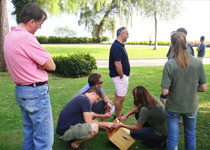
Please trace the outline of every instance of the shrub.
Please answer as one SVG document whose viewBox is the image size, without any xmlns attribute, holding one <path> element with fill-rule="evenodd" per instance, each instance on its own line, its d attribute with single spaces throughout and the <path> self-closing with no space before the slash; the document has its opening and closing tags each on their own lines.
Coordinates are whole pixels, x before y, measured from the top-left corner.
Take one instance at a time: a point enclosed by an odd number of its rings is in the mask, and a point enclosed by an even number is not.
<svg viewBox="0 0 210 150">
<path fill-rule="evenodd" d="M 140 44 L 138 45 L 149 45 L 149 41 L 129 41 L 131 42 L 127 42 L 126 44 L 131 44 L 136 45 Z M 168 45 L 168 46 L 172 43 L 169 41 L 158 41 L 158 45 Z M 153 41 L 153 44 L 155 44 L 155 41 Z"/>
<path fill-rule="evenodd" d="M 51 43 L 56 43 L 54 44 L 63 43 L 61 41 L 61 37 L 51 36 L 48 37 L 48 42 Z"/>
<path fill-rule="evenodd" d="M 97 38 L 97 37 L 92 38 L 84 37 L 66 37 L 68 36 L 64 37 L 50 36 L 49 37 L 43 36 L 38 36 L 36 37 L 39 42 L 39 43 L 44 44 L 48 43 L 63 44 L 63 43 L 68 44 L 86 43 L 98 43 L 106 41 L 109 41 L 110 40 L 109 37 L 101 37 Z"/>
<path fill-rule="evenodd" d="M 36 36 L 36 37 L 39 42 L 39 43 L 44 44 L 48 43 L 48 38 L 45 36 Z"/>
<path fill-rule="evenodd" d="M 168 45 L 168 46 L 172 43 L 169 41 L 158 41 L 158 45 Z"/>
<path fill-rule="evenodd" d="M 100 42 L 110 41 L 110 38 L 106 36 L 107 37 L 102 37 L 102 41 Z"/>
<path fill-rule="evenodd" d="M 97 69 L 96 62 L 95 58 L 89 54 L 81 53 L 77 53 L 79 54 L 75 54 L 66 56 L 57 56 L 53 58 L 54 61 L 56 65 L 56 68 L 55 73 L 58 73 L 67 77 L 77 77 L 86 76 L 90 74 L 91 74 L 92 70 Z"/>
</svg>

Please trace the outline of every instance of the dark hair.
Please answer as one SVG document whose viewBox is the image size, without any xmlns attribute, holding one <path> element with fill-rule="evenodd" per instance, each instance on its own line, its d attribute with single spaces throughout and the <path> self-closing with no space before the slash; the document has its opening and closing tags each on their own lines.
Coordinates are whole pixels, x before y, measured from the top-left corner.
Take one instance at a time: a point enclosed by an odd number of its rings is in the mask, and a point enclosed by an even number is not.
<svg viewBox="0 0 210 150">
<path fill-rule="evenodd" d="M 186 36 L 187 34 L 187 30 L 184 28 L 178 28 L 176 32 L 180 32 L 185 34 Z"/>
<path fill-rule="evenodd" d="M 171 42 L 173 46 L 173 52 L 176 60 L 179 66 L 185 70 L 189 67 L 189 57 L 187 53 L 186 54 L 187 47 L 186 38 L 185 34 L 180 32 L 178 32 L 174 33 L 171 37 Z"/>
<path fill-rule="evenodd" d="M 26 23 L 28 22 L 32 19 L 36 20 L 34 21 L 37 22 L 41 20 L 44 15 L 45 17 L 44 21 L 45 19 L 46 21 L 47 15 L 39 5 L 35 3 L 28 3 L 30 4 L 26 4 L 21 10 L 20 15 L 18 19 L 18 24 L 21 23 Z"/>
<path fill-rule="evenodd" d="M 200 37 L 201 41 L 204 41 L 205 37 L 203 36 Z"/>
<path fill-rule="evenodd" d="M 100 95 L 98 96 L 102 98 L 103 97 L 101 91 L 97 88 L 95 86 L 91 86 L 91 87 L 87 89 L 85 93 L 90 93 L 94 92 L 98 95 Z"/>
<path fill-rule="evenodd" d="M 94 86 L 99 83 L 99 78 L 101 78 L 101 74 L 97 73 L 93 73 L 95 74 L 91 74 L 88 79 L 88 82 L 90 86 Z"/>
<path fill-rule="evenodd" d="M 117 32 L 117 36 L 121 35 L 120 34 L 126 30 L 128 29 L 126 27 L 122 27 L 118 29 Z"/>
<path fill-rule="evenodd" d="M 140 107 L 144 106 L 148 108 L 149 110 L 158 103 L 154 100 L 153 96 L 149 93 L 149 91 L 143 86 L 138 86 L 134 88 L 132 92 L 134 99 L 134 104 L 136 107 Z"/>
</svg>

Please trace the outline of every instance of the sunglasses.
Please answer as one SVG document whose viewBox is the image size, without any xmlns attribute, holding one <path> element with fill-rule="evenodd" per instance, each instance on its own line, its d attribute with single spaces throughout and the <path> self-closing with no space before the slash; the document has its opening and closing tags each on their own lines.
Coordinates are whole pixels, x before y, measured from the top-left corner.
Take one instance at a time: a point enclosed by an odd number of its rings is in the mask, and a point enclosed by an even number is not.
<svg viewBox="0 0 210 150">
<path fill-rule="evenodd" d="M 103 80 L 102 82 L 96 84 L 103 84 Z"/>
<path fill-rule="evenodd" d="M 177 31 L 172 31 L 174 32 L 171 32 L 170 36 L 172 37 L 176 32 L 177 34 Z"/>
</svg>

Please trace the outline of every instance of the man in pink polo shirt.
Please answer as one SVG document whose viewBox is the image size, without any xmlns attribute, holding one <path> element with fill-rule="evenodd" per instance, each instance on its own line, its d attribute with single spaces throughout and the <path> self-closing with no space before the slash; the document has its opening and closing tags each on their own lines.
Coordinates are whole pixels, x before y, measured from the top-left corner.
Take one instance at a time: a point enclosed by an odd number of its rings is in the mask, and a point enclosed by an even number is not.
<svg viewBox="0 0 210 150">
<path fill-rule="evenodd" d="M 55 65 L 53 60 L 50 55 L 39 43 L 34 35 L 44 22 L 46 20 L 47 16 L 40 6 L 34 3 L 31 3 L 24 6 L 21 11 L 20 16 L 18 20 L 18 26 L 12 27 L 10 32 L 6 35 L 4 42 L 4 55 L 8 70 L 14 83 L 16 84 L 15 89 L 15 93 L 16 101 L 21 110 L 24 135 L 23 150 L 48 150 L 52 149 L 53 142 L 54 138 L 53 127 L 53 123 L 51 107 L 49 95 L 48 76 L 44 69 L 54 71 L 55 69 Z"/>
</svg>

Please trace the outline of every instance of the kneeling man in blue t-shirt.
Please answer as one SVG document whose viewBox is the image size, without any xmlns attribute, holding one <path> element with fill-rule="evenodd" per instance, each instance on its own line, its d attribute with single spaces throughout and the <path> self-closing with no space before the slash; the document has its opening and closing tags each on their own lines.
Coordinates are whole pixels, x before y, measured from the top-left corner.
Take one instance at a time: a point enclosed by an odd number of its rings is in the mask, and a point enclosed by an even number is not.
<svg viewBox="0 0 210 150">
<path fill-rule="evenodd" d="M 92 118 L 100 118 L 104 117 L 107 118 L 111 117 L 111 113 L 107 113 L 103 115 L 97 114 L 93 112 L 91 112 L 91 104 L 95 104 L 100 99 L 98 98 L 103 96 L 102 95 L 99 89 L 93 86 L 86 90 L 86 92 L 76 96 L 70 100 L 62 110 L 60 113 L 57 125 L 56 133 L 60 135 L 62 140 L 68 141 L 75 140 L 71 145 L 72 148 L 79 148 L 80 144 L 87 140 L 91 139 L 93 137 L 98 133 L 99 127 L 105 127 L 106 129 L 110 129 L 113 124 L 114 123 L 106 122 L 99 122 L 95 119 Z"/>
</svg>

